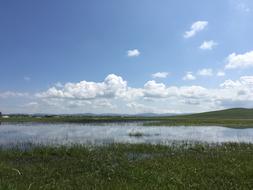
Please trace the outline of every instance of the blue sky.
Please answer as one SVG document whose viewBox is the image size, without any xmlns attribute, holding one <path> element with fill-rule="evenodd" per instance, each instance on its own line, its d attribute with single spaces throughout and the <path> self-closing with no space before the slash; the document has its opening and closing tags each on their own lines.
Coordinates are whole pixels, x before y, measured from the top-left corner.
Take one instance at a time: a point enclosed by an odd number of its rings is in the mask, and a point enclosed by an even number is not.
<svg viewBox="0 0 253 190">
<path fill-rule="evenodd" d="M 104 113 L 138 113 L 142 112 L 177 113 L 206 111 L 231 107 L 253 107 L 253 44 L 253 2 L 249 0 L 215 0 L 211 1 L 203 0 L 188 1 L 182 0 L 173 1 L 161 0 L 140 0 L 76 1 L 55 0 L 35 1 L 31 0 L 17 1 L 0 1 L 0 111 L 7 113 L 23 112 L 28 113 L 81 113 L 85 112 Z"/>
</svg>

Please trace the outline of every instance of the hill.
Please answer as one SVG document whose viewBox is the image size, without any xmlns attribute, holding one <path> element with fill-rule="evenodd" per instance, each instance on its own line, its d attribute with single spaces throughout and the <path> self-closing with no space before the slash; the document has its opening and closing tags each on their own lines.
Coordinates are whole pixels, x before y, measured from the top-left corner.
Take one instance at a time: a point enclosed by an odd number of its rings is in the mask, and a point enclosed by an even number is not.
<svg viewBox="0 0 253 190">
<path fill-rule="evenodd" d="M 198 119 L 253 119 L 253 109 L 239 108 L 233 108 L 231 109 L 222 110 L 216 111 L 206 112 L 193 114 L 187 115 L 174 116 L 173 118 L 181 118 Z"/>
</svg>

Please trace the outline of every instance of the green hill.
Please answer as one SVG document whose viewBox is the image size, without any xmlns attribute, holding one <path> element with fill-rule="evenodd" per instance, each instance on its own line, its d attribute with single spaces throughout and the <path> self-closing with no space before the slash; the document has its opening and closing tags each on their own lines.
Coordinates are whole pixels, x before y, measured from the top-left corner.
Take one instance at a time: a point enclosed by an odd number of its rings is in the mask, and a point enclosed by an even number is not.
<svg viewBox="0 0 253 190">
<path fill-rule="evenodd" d="M 253 109 L 239 108 L 231 108 L 233 109 L 229 109 L 223 110 L 215 111 L 200 113 L 187 115 L 183 115 L 172 117 L 175 118 L 181 118 L 198 119 L 253 119 Z"/>
<path fill-rule="evenodd" d="M 239 108 L 232 108 L 234 109 L 230 109 L 215 111 L 200 113 L 185 115 L 180 115 L 163 118 L 160 118 L 160 121 L 146 123 L 143 125 L 152 126 L 223 126 L 227 127 L 244 128 L 253 128 L 253 109 Z"/>
</svg>

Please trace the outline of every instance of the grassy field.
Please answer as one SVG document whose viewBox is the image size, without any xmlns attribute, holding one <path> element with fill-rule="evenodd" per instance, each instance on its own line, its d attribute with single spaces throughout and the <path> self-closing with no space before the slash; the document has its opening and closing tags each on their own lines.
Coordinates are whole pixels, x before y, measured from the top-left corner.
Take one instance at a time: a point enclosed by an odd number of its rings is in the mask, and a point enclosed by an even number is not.
<svg viewBox="0 0 253 190">
<path fill-rule="evenodd" d="M 187 126 L 214 125 L 229 127 L 242 128 L 253 127 L 253 109 L 237 108 L 233 108 L 235 109 L 230 109 L 218 111 L 199 113 L 195 114 L 183 115 L 173 116 L 162 119 L 161 120 L 147 123 L 144 124 L 148 126 L 154 125 L 157 126 L 177 126 L 182 125 Z"/>
<path fill-rule="evenodd" d="M 212 146 L 208 145 L 190 145 L 185 144 L 180 146 L 142 145 L 116 144 L 104 147 L 84 147 L 80 146 L 51 148 L 49 147 L 38 147 L 23 151 L 16 149 L 0 149 L 0 190 L 24 190 L 53 189 L 51 190 L 106 189 L 179 189 L 253 189 L 253 145 L 245 144 L 228 144 Z"/>
<path fill-rule="evenodd" d="M 192 114 L 181 116 L 176 116 L 178 117 L 198 119 L 237 119 L 241 120 L 243 119 L 248 120 L 252 120 L 253 118 L 253 109 L 239 108 L 232 108 L 234 109 L 229 109 L 217 111 L 207 112 L 202 113 Z"/>
<path fill-rule="evenodd" d="M 214 125 L 230 127 L 244 128 L 249 127 L 253 127 L 253 109 L 236 108 L 230 109 L 218 111 L 209 112 L 194 114 L 185 115 L 153 117 L 129 116 L 77 116 L 73 115 L 67 116 L 56 115 L 52 116 L 37 117 L 27 116 L 12 116 L 9 118 L 0 118 L 0 122 L 28 122 L 51 123 L 92 123 L 96 122 L 97 123 L 102 122 L 100 123 L 109 122 L 143 122 L 145 126 L 186 126 Z"/>
</svg>

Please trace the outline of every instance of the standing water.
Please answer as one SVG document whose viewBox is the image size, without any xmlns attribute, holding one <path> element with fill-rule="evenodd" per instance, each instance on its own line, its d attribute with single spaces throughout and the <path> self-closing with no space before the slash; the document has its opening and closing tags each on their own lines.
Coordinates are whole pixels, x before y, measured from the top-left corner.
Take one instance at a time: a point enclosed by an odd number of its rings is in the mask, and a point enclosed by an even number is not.
<svg viewBox="0 0 253 190">
<path fill-rule="evenodd" d="M 240 142 L 253 143 L 253 129 L 249 128 L 245 129 L 229 128 L 217 126 L 180 126 L 176 127 L 156 126 L 144 127 L 137 123 L 119 124 L 121 123 L 108 123 L 106 124 L 4 124 L 0 125 L 0 146 L 5 146 L 26 143 L 53 145 L 84 144 L 90 144 L 95 145 L 115 143 L 139 143 L 162 144 L 168 144 L 174 141 L 214 143 L 235 142 Z"/>
</svg>

